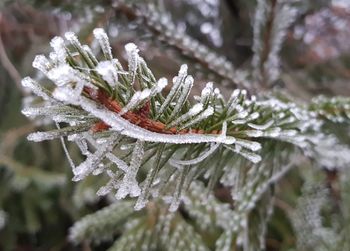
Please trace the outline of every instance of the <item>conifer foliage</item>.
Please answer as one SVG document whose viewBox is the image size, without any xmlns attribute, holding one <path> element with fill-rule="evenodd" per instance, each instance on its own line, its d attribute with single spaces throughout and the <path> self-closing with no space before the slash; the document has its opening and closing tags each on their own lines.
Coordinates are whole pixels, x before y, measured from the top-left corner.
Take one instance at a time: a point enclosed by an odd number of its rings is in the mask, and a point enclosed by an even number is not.
<svg viewBox="0 0 350 251">
<path fill-rule="evenodd" d="M 113 196 L 119 201 L 79 221 L 71 228 L 70 239 L 76 243 L 87 239 L 97 242 L 112 238 L 117 234 L 122 233 L 109 250 L 227 250 L 239 245 L 245 250 L 264 250 L 268 221 L 273 209 L 274 186 L 286 173 L 300 162 L 301 156 L 306 156 L 318 167 L 330 170 L 341 169 L 350 164 L 350 149 L 324 128 L 327 122 L 343 123 L 349 120 L 349 99 L 344 97 L 329 99 L 323 96 L 316 98 L 310 103 L 299 102 L 285 94 L 262 91 L 256 86 L 268 87 L 280 76 L 279 53 L 287 29 L 296 17 L 296 9 L 286 1 L 271 1 L 259 0 L 255 16 L 252 69 L 246 69 L 248 78 L 241 82 L 232 80 L 232 85 L 239 85 L 230 95 L 222 94 L 219 86 L 209 81 L 199 95 L 195 97 L 190 90 L 197 82 L 191 74 L 191 65 L 183 64 L 172 79 L 157 78 L 134 43 L 127 43 L 124 48 L 125 60 L 114 58 L 107 34 L 101 27 L 93 30 L 94 41 L 100 45 L 98 49 L 81 44 L 75 32 L 68 32 L 62 37 L 54 37 L 51 41 L 52 52 L 48 55 L 37 55 L 32 66 L 45 75 L 47 79 L 38 81 L 26 76 L 21 83 L 39 98 L 21 111 L 25 116 L 51 120 L 58 129 L 31 133 L 27 138 L 32 141 L 61 140 L 72 169 L 73 181 L 80 182 L 90 176 L 100 176 L 105 182 L 96 193 L 100 196 Z M 215 242 L 215 247 L 208 246 L 203 235 L 207 228 L 219 229 L 220 234 Z M 66 145 L 76 144 L 85 159 L 81 162 L 71 157 Z M 230 192 L 230 202 L 222 202 L 213 194 L 221 186 Z M 195 221 L 193 225 L 188 222 L 182 211 Z M 226 68 L 224 63 L 211 70 Z"/>
</svg>

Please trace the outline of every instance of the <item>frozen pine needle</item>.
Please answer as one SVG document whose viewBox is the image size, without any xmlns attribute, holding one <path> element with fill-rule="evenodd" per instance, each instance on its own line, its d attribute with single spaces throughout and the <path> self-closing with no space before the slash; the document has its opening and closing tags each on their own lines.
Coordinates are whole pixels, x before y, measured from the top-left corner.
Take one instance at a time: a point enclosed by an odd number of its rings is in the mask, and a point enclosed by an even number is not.
<svg viewBox="0 0 350 251">
<path fill-rule="evenodd" d="M 42 103 L 35 102 L 32 107 L 24 107 L 23 112 L 26 116 L 48 119 L 58 123 L 64 122 L 56 130 L 45 132 L 35 132 L 27 136 L 29 140 L 38 141 L 67 138 L 70 143 L 76 144 L 85 158 L 80 164 L 72 165 L 75 182 L 84 179 L 90 175 L 103 175 L 109 179 L 97 193 L 102 196 L 114 192 L 117 199 L 123 199 L 128 196 L 137 198 L 136 209 L 144 208 L 151 197 L 159 197 L 170 204 L 170 210 L 175 211 L 182 203 L 185 191 L 193 182 L 200 178 L 209 179 L 208 187 L 213 187 L 219 181 L 228 186 L 237 186 L 237 175 L 230 167 L 231 163 L 249 163 L 251 167 L 247 175 L 251 172 L 267 182 L 272 182 L 269 177 L 280 177 L 265 163 L 266 158 L 264 146 L 283 141 L 293 150 L 295 146 L 327 166 L 334 162 L 338 167 L 350 163 L 350 151 L 329 135 L 318 136 L 322 127 L 321 115 L 334 120 L 337 114 L 317 113 L 303 105 L 299 105 L 272 97 L 250 96 L 246 90 L 234 90 L 227 101 L 212 82 L 207 83 L 196 103 L 192 99 L 191 90 L 195 82 L 193 77 L 188 74 L 189 68 L 185 63 L 181 66 L 168 91 L 163 90 L 169 84 L 166 78 L 156 79 L 144 60 L 139 54 L 139 50 L 134 43 L 128 43 L 125 47 L 128 69 L 124 70 L 118 59 L 113 57 L 107 34 L 100 28 L 96 28 L 93 33 L 101 48 L 104 59 L 99 61 L 99 55 L 93 55 L 92 50 L 86 45 L 82 46 L 76 35 L 71 32 L 65 33 L 65 39 L 57 36 L 50 42 L 53 50 L 49 57 L 38 55 L 32 64 L 54 83 L 47 87 L 28 77 L 22 79 L 22 85 L 30 89 L 37 96 L 42 99 Z M 233 195 L 233 199 L 246 197 L 250 200 L 240 205 L 241 214 L 236 215 L 240 220 L 246 209 L 251 211 L 259 197 L 250 197 L 248 186 L 253 186 L 257 189 L 264 190 L 267 183 L 249 183 L 241 192 Z M 245 227 L 237 221 L 229 223 L 236 228 Z M 324 101 L 320 100 L 312 104 L 323 106 Z M 333 103 L 340 109 L 341 100 Z M 281 158 L 289 155 L 281 150 Z M 341 158 L 333 149 L 341 152 Z"/>
</svg>

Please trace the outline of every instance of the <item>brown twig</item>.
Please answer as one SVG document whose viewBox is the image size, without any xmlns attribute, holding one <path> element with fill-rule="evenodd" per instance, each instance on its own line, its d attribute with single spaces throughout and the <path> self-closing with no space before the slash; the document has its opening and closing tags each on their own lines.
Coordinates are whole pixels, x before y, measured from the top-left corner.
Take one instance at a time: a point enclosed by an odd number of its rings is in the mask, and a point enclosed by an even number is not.
<svg viewBox="0 0 350 251">
<path fill-rule="evenodd" d="M 150 131 L 159 133 L 168 134 L 185 134 L 189 133 L 196 134 L 203 134 L 206 132 L 201 129 L 187 129 L 179 130 L 175 127 L 167 128 L 165 124 L 159 121 L 155 121 L 148 117 L 145 113 L 141 112 L 135 112 L 129 111 L 120 116 L 132 123 Z M 103 105 L 112 112 L 119 113 L 122 111 L 121 105 L 115 100 L 108 96 L 108 94 L 99 89 L 96 96 L 96 90 L 85 86 L 84 90 L 87 95 L 92 99 L 97 102 Z M 110 127 L 101 121 L 95 125 L 91 130 L 95 132 L 106 130 Z M 218 134 L 222 133 L 218 130 L 214 130 L 206 133 L 213 134 Z"/>
</svg>

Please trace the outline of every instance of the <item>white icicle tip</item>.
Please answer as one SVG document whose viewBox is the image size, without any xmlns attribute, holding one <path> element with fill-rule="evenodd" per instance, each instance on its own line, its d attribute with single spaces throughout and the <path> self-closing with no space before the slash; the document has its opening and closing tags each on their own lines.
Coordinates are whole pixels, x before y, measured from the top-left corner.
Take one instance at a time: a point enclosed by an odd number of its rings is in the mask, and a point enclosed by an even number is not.
<svg viewBox="0 0 350 251">
<path fill-rule="evenodd" d="M 179 76 L 184 75 L 188 74 L 187 73 L 188 68 L 187 64 L 182 64 L 184 65 L 181 65 L 179 72 Z"/>
<path fill-rule="evenodd" d="M 137 52 L 139 51 L 137 46 L 133 43 L 129 43 L 125 45 L 125 50 L 128 52 Z"/>
<path fill-rule="evenodd" d="M 60 49 L 64 47 L 64 41 L 62 37 L 56 36 L 50 41 L 50 46 L 56 51 L 58 49 Z"/>
<path fill-rule="evenodd" d="M 109 61 L 101 61 L 103 62 L 99 62 L 95 69 L 102 77 L 106 82 L 112 86 L 114 86 L 116 85 L 116 81 L 118 81 L 118 75 L 117 70 L 113 62 Z"/>
<path fill-rule="evenodd" d="M 66 32 L 64 35 L 67 40 L 70 41 L 78 39 L 77 38 L 74 32 Z"/>
<path fill-rule="evenodd" d="M 168 82 L 166 78 L 160 78 L 157 82 L 156 88 L 156 92 L 158 93 L 160 92 L 167 86 Z"/>
<path fill-rule="evenodd" d="M 189 114 L 192 115 L 193 115 L 197 114 L 203 110 L 203 105 L 202 103 L 198 103 L 196 104 L 189 110 Z"/>
<path fill-rule="evenodd" d="M 54 50 L 56 54 L 57 58 L 57 60 L 61 63 L 65 63 L 65 61 L 67 54 L 65 46 L 65 43 L 62 37 L 55 36 L 50 42 L 50 45 Z"/>
<path fill-rule="evenodd" d="M 97 37 L 107 36 L 104 30 L 105 29 L 99 28 L 95 28 L 93 31 L 94 36 Z"/>
<path fill-rule="evenodd" d="M 34 60 L 32 64 L 33 67 L 39 70 L 45 74 L 46 74 L 50 66 L 50 63 L 48 59 L 43 55 L 37 55 Z"/>
<path fill-rule="evenodd" d="M 47 77 L 51 80 L 58 86 L 62 86 L 71 82 L 71 81 L 76 79 L 76 75 L 74 69 L 73 69 L 68 65 L 64 64 L 52 69 L 47 73 Z"/>
</svg>

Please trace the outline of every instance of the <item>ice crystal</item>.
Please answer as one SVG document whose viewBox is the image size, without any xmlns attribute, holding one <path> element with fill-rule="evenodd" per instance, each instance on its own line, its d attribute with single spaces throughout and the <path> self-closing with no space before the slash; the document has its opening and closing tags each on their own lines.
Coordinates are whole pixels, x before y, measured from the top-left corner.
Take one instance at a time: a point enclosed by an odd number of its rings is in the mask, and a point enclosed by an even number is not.
<svg viewBox="0 0 350 251">
<path fill-rule="evenodd" d="M 112 60 L 113 56 L 112 55 L 111 46 L 110 46 L 108 37 L 104 30 L 101 28 L 97 28 L 95 29 L 94 29 L 93 33 L 96 39 L 100 45 L 100 46 L 102 49 L 103 53 L 107 60 Z"/>
<path fill-rule="evenodd" d="M 118 73 L 115 65 L 110 61 L 102 61 L 101 63 L 100 61 L 96 67 L 96 70 L 102 77 L 110 86 L 115 87 L 118 81 Z"/>
</svg>

